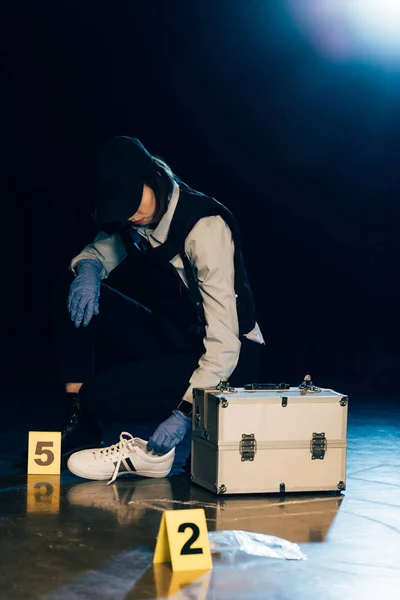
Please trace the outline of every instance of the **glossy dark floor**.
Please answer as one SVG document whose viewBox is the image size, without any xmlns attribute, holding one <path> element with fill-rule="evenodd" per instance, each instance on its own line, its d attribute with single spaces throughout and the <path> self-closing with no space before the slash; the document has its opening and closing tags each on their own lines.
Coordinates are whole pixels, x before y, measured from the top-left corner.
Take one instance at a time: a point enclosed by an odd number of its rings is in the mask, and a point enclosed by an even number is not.
<svg viewBox="0 0 400 600">
<path fill-rule="evenodd" d="M 122 480 L 107 488 L 104 482 L 83 482 L 67 473 L 47 479 L 48 486 L 37 489 L 14 464 L 26 432 L 14 422 L 3 421 L 1 442 L 0 535 L 0 598 L 10 600 L 44 599 L 49 600 L 83 599 L 110 600 L 159 598 L 236 600 L 371 599 L 399 600 L 400 596 L 400 443 L 399 412 L 395 405 L 388 406 L 382 401 L 360 402 L 350 407 L 347 491 L 341 496 L 323 496 L 217 497 L 189 483 L 187 473 L 163 480 Z M 298 543 L 308 561 L 290 561 L 241 555 L 232 560 L 227 556 L 214 557 L 214 571 L 196 577 L 192 574 L 172 575 L 168 567 L 152 568 L 152 558 L 155 541 L 163 509 L 205 507 L 210 531 L 236 529 L 271 534 Z"/>
</svg>

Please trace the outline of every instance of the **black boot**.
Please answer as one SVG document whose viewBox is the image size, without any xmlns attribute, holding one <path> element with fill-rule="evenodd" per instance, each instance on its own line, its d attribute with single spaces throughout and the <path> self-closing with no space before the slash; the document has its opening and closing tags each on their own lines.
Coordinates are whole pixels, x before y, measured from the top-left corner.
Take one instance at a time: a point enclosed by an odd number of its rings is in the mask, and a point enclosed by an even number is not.
<svg viewBox="0 0 400 600">
<path fill-rule="evenodd" d="M 74 393 L 66 393 L 67 409 L 67 416 L 66 423 L 62 430 L 61 448 L 62 459 L 64 463 L 72 453 L 89 448 L 95 448 L 103 446 L 101 429 L 97 419 L 82 408 L 79 395 Z"/>
</svg>

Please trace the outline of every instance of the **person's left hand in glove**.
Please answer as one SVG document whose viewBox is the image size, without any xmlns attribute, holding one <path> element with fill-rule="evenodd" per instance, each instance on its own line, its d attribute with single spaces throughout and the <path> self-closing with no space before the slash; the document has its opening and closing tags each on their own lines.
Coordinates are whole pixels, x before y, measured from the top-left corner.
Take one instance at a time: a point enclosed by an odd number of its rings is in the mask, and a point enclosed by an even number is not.
<svg viewBox="0 0 400 600">
<path fill-rule="evenodd" d="M 183 414 L 180 410 L 175 409 L 170 417 L 161 423 L 150 438 L 147 447 L 148 452 L 153 450 L 156 454 L 163 454 L 168 452 L 182 441 L 188 431 L 190 431 L 192 424 L 192 418 Z"/>
</svg>

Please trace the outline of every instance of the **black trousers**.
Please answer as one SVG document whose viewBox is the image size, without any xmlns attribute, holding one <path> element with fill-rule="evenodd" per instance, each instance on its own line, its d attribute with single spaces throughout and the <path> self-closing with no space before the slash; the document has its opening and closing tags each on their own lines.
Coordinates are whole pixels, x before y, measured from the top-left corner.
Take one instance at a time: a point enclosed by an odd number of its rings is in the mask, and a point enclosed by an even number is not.
<svg viewBox="0 0 400 600">
<path fill-rule="evenodd" d="M 72 275 L 68 274 L 58 282 L 54 302 L 55 344 L 60 371 L 60 377 L 63 383 L 83 383 L 80 394 L 82 403 L 102 420 L 116 421 L 146 419 L 165 419 L 181 400 L 189 385 L 189 381 L 198 364 L 199 359 L 205 350 L 202 339 L 189 336 L 185 330 L 147 308 L 108 283 L 101 283 L 99 316 L 94 316 L 89 326 L 76 328 L 67 310 L 67 298 Z M 232 385 L 238 386 L 258 380 L 259 359 L 262 346 L 243 337 L 238 365 L 229 380 Z"/>
</svg>

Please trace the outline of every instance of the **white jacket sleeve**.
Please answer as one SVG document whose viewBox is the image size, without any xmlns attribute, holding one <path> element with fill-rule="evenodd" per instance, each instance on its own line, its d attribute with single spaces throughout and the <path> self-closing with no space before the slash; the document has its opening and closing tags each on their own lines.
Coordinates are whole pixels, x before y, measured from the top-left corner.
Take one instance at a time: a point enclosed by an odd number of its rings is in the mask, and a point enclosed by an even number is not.
<svg viewBox="0 0 400 600">
<path fill-rule="evenodd" d="M 81 261 L 87 259 L 97 259 L 102 265 L 101 279 L 107 278 L 111 271 L 121 263 L 125 259 L 127 255 L 125 247 L 119 235 L 109 235 L 101 231 L 96 237 L 94 242 L 84 247 L 84 248 L 77 256 L 73 258 L 70 264 L 70 269 L 75 275 L 75 266 Z"/>
<path fill-rule="evenodd" d="M 204 341 L 205 351 L 199 361 L 199 366 L 193 374 L 190 380 L 190 386 L 182 399 L 192 402 L 192 391 L 194 387 L 205 387 L 217 385 L 223 376 L 229 377 L 237 365 L 241 348 L 234 282 L 234 244 L 231 231 L 222 217 L 205 217 L 198 222 L 190 233 L 186 241 L 185 250 L 194 268 L 203 302 L 206 324 L 206 333 Z"/>
</svg>

